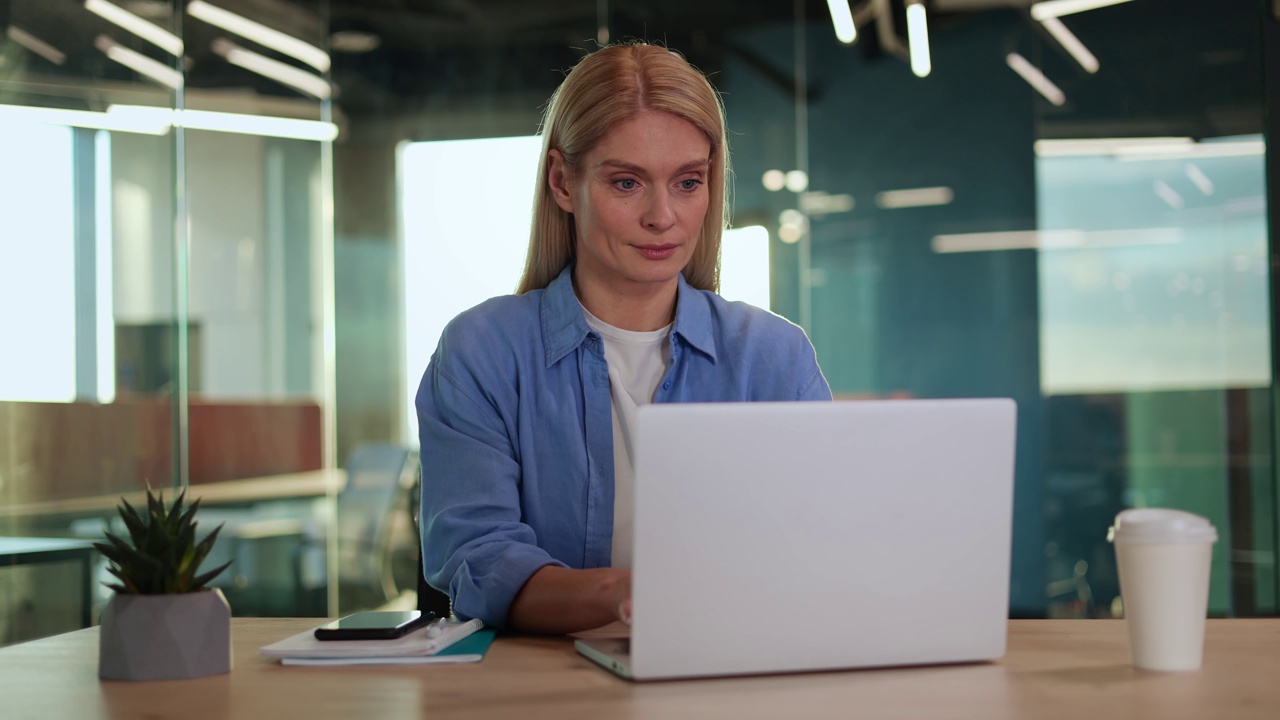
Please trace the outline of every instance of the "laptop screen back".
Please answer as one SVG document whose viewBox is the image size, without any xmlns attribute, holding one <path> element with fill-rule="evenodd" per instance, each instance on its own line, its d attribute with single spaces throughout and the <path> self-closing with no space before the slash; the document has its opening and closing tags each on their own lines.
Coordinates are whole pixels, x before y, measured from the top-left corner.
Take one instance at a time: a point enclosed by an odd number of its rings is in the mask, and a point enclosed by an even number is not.
<svg viewBox="0 0 1280 720">
<path fill-rule="evenodd" d="M 998 658 L 1004 651 L 1008 601 L 1016 406 L 1008 399 L 841 402 L 652 405 L 640 408 L 636 433 L 636 529 L 633 585 L 632 672 L 640 679 L 948 662 Z"/>
</svg>

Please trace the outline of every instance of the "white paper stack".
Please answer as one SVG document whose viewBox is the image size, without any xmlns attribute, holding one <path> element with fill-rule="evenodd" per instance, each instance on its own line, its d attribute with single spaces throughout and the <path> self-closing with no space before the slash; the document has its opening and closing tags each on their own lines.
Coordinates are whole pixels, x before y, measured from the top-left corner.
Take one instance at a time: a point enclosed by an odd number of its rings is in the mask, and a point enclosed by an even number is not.
<svg viewBox="0 0 1280 720">
<path fill-rule="evenodd" d="M 473 634 L 484 626 L 480 620 L 475 619 L 463 622 L 446 622 L 438 629 L 427 626 L 393 640 L 316 640 L 313 628 L 260 648 L 259 653 L 267 657 L 278 658 L 284 665 L 334 665 L 456 663 L 476 662 L 482 659 L 484 648 L 475 653 L 457 653 L 439 654 L 444 650 Z"/>
</svg>

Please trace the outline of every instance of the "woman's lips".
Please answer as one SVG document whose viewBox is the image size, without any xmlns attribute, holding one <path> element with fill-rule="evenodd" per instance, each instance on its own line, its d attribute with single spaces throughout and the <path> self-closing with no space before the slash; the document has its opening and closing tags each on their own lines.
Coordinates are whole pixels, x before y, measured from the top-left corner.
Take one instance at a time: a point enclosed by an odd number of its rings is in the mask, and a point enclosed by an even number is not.
<svg viewBox="0 0 1280 720">
<path fill-rule="evenodd" d="M 653 260 L 664 260 L 671 257 L 678 249 L 679 245 L 669 244 L 659 245 L 635 246 L 638 252 L 648 259 Z"/>
</svg>

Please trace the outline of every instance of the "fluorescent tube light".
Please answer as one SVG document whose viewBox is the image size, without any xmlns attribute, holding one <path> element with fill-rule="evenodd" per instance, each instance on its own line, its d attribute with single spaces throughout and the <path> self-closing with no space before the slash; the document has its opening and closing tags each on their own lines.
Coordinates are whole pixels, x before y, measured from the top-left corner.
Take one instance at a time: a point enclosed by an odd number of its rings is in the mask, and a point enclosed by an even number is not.
<svg viewBox="0 0 1280 720">
<path fill-rule="evenodd" d="M 39 56 L 59 66 L 63 65 L 66 60 L 66 55 L 53 46 L 45 42 L 16 26 L 9 25 L 6 32 L 9 39 Z"/>
<path fill-rule="evenodd" d="M 172 125 L 165 120 L 154 117 L 126 117 L 114 116 L 102 112 L 9 105 L 0 105 L 0 125 L 8 122 L 66 126 L 154 135 L 165 135 Z"/>
<path fill-rule="evenodd" d="M 1047 18 L 1054 18 L 1076 13 L 1119 4 L 1131 1 L 1129 0 L 1047 0 L 1043 2 L 1036 3 L 1031 6 L 1031 15 L 1035 20 L 1042 21 Z"/>
<path fill-rule="evenodd" d="M 1215 186 L 1205 173 L 1196 164 L 1188 164 L 1185 169 L 1185 173 L 1190 181 L 1206 196 L 1210 196 L 1214 194 L 1215 190 Z"/>
<path fill-rule="evenodd" d="M 330 56 L 321 49 L 294 37 L 213 5 L 203 0 L 194 0 L 186 7 L 189 15 L 239 36 L 308 64 L 322 72 L 328 71 L 330 67 Z"/>
<path fill-rule="evenodd" d="M 1165 182 L 1161 180 L 1158 180 L 1153 183 L 1153 190 L 1158 197 L 1168 204 L 1174 210 L 1182 209 L 1185 203 L 1183 197 L 1175 190 Z"/>
<path fill-rule="evenodd" d="M 192 129 L 256 135 L 304 140 L 333 141 L 338 135 L 338 128 L 334 123 L 321 121 L 193 110 L 180 110 L 174 124 Z"/>
<path fill-rule="evenodd" d="M 1128 138 L 1047 139 L 1037 140 L 1034 144 L 1035 154 L 1041 157 L 1089 156 L 1114 154 L 1123 148 L 1171 147 L 1190 147 L 1194 141 L 1188 137 L 1132 137 Z"/>
<path fill-rule="evenodd" d="M 1065 95 L 1062 90 L 1051 81 L 1037 68 L 1019 54 L 1011 53 L 1006 56 L 1007 64 L 1044 97 L 1056 106 L 1062 106 L 1065 102 Z"/>
<path fill-rule="evenodd" d="M 857 34 L 856 26 L 854 22 L 848 0 L 826 0 L 829 9 L 837 39 L 843 44 L 851 44 L 856 40 Z"/>
<path fill-rule="evenodd" d="M 1059 20 L 1055 17 L 1048 17 L 1041 22 L 1043 26 L 1086 71 L 1092 74 L 1097 72 L 1099 68 L 1099 63 L 1097 59 L 1071 31 Z"/>
<path fill-rule="evenodd" d="M 126 105 L 112 105 L 104 112 L 8 105 L 0 105 L 0 125 L 10 122 L 55 125 L 164 136 L 172 127 L 181 126 L 193 129 L 315 141 L 331 141 L 338 136 L 338 127 L 335 123 L 300 119 L 193 110 L 175 110 L 170 108 Z"/>
<path fill-rule="evenodd" d="M 914 207 L 937 206 L 950 204 L 954 198 L 954 194 L 950 187 L 943 186 L 893 190 L 877 193 L 875 199 L 877 206 L 883 209 L 897 209 Z"/>
<path fill-rule="evenodd" d="M 908 29 L 908 41 L 912 71 L 918 77 L 927 77 L 931 71 L 931 62 L 925 6 L 921 0 L 917 0 L 906 7 L 906 13 Z"/>
<path fill-rule="evenodd" d="M 1129 138 L 1054 139 L 1036 140 L 1034 146 L 1037 157 L 1113 156 L 1122 160 L 1148 160 L 1251 156 L 1264 154 L 1267 148 L 1263 139 L 1240 139 L 1197 142 L 1188 137 L 1133 137 Z"/>
<path fill-rule="evenodd" d="M 1182 230 L 1176 227 L 1123 230 L 1087 231 L 1077 229 L 1040 231 L 1036 230 L 939 235 L 932 237 L 931 245 L 934 252 L 942 254 L 949 253 L 1027 249 L 1052 250 L 1173 244 L 1182 242 Z"/>
<path fill-rule="evenodd" d="M 183 56 L 184 47 L 182 39 L 170 32 L 105 0 L 85 0 L 84 5 L 85 9 L 122 28 L 154 44 L 177 57 Z"/>
<path fill-rule="evenodd" d="M 1266 154 L 1265 141 L 1259 140 L 1242 140 L 1190 143 L 1186 145 L 1154 145 L 1117 148 L 1113 153 L 1121 160 L 1131 161 L 1140 160 L 1156 160 L 1200 158 L 1240 157 Z"/>
<path fill-rule="evenodd" d="M 149 57 L 121 45 L 105 35 L 99 35 L 95 40 L 95 46 L 112 60 L 133 70 L 138 73 L 172 89 L 177 90 L 183 88 L 183 77 L 179 71 Z"/>
<path fill-rule="evenodd" d="M 174 110 L 170 108 L 123 105 L 114 105 L 108 108 L 107 115 L 140 123 L 147 121 L 152 123 L 165 122 L 172 126 L 190 129 L 317 141 L 331 141 L 338 136 L 338 127 L 330 122 L 221 112 L 192 110 Z"/>
<path fill-rule="evenodd" d="M 827 215 L 852 211 L 855 206 L 855 198 L 851 195 L 846 193 L 836 194 L 831 194 L 821 191 L 803 192 L 799 197 L 800 208 L 806 213 L 813 215 Z"/>
<path fill-rule="evenodd" d="M 215 53 L 224 57 L 228 62 L 320 99 L 329 99 L 332 94 L 332 86 L 323 78 L 293 66 L 237 46 L 229 41 L 219 38 L 214 41 L 212 48 Z"/>
<path fill-rule="evenodd" d="M 1121 160 L 1183 160 L 1191 158 L 1240 158 L 1244 156 L 1265 154 L 1267 147 L 1264 140 L 1226 140 L 1207 142 L 1197 142 L 1188 137 L 1098 137 L 1085 140 L 1036 140 L 1036 155 L 1040 158 L 1083 158 L 1087 156 L 1109 155 Z"/>
</svg>

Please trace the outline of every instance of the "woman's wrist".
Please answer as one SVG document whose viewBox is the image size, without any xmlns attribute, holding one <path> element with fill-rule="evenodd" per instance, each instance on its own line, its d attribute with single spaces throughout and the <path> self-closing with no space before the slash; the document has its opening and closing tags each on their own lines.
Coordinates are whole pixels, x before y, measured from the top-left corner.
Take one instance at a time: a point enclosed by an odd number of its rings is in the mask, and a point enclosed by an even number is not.
<svg viewBox="0 0 1280 720">
<path fill-rule="evenodd" d="M 629 624 L 631 612 L 631 570 L 602 569 L 604 576 L 600 582 L 599 593 L 601 610 L 607 612 L 615 619 Z"/>
<path fill-rule="evenodd" d="M 548 565 L 533 574 L 516 596 L 508 612 L 508 626 L 513 629 L 526 632 L 559 634 L 576 632 L 606 625 L 616 620 L 629 619 L 631 571 L 608 568 L 578 570 Z"/>
</svg>

